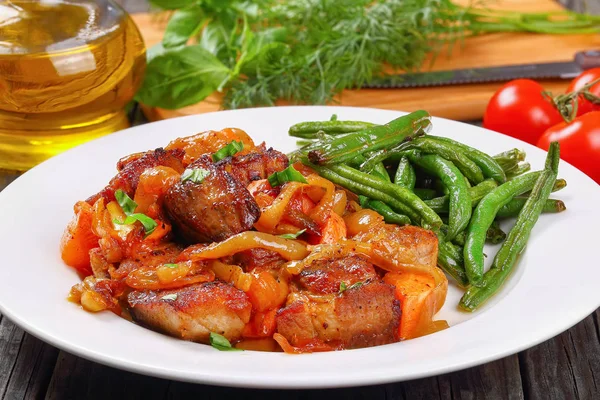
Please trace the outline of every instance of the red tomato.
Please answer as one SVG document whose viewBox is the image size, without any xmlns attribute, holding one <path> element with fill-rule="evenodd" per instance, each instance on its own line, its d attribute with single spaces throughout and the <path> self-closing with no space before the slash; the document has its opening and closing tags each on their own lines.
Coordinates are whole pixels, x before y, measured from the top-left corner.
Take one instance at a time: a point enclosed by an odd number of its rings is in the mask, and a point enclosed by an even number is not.
<svg viewBox="0 0 600 400">
<path fill-rule="evenodd" d="M 507 83 L 496 92 L 488 104 L 484 115 L 483 126 L 488 129 L 494 130 L 522 140 L 534 144 L 547 129 L 561 122 L 562 118 L 552 104 L 543 94 L 544 88 L 537 82 L 525 79 L 518 79 Z"/>
<path fill-rule="evenodd" d="M 561 158 L 570 163 L 588 175 L 598 183 L 600 183 L 600 111 L 593 111 L 579 117 L 568 124 L 564 122 L 556 125 L 547 130 L 537 143 L 538 147 L 547 150 L 551 142 L 558 141 L 561 146 Z"/>
<path fill-rule="evenodd" d="M 571 82 L 566 92 L 569 93 L 579 90 L 593 81 L 600 79 L 600 68 L 594 68 L 586 71 L 581 74 Z M 600 111 L 600 104 L 593 104 L 582 96 L 579 95 L 577 117 L 591 111 Z M 592 86 L 589 90 L 593 95 L 600 96 L 600 83 L 599 83 Z"/>
</svg>

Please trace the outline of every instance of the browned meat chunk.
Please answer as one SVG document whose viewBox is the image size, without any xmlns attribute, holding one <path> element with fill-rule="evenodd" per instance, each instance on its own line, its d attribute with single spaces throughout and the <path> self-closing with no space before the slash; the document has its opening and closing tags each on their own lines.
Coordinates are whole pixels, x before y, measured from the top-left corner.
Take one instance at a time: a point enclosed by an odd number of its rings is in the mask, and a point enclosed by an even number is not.
<svg viewBox="0 0 600 400">
<path fill-rule="evenodd" d="M 140 176 L 146 169 L 158 166 L 164 166 L 169 167 L 180 173 L 184 170 L 182 160 L 184 153 L 182 150 L 165 150 L 159 147 L 155 150 L 146 152 L 141 154 L 137 153 L 119 161 L 117 167 L 119 171 L 116 175 L 103 190 L 87 199 L 88 203 L 93 205 L 101 196 L 108 202 L 114 200 L 114 194 L 119 188 L 133 198 L 134 194 L 139 182 Z"/>
<path fill-rule="evenodd" d="M 277 331 L 287 339 L 293 346 L 301 346 L 314 339 L 320 339 L 326 343 L 340 344 L 345 348 L 355 348 L 375 346 L 398 341 L 398 329 L 401 311 L 399 302 L 394 295 L 394 288 L 378 280 L 372 280 L 361 285 L 349 288 L 341 294 L 322 295 L 313 299 L 309 293 L 303 292 L 292 294 L 288 297 L 289 305 L 278 313 L 277 320 Z"/>
<path fill-rule="evenodd" d="M 339 292 L 341 282 L 348 286 L 377 277 L 375 270 L 372 264 L 362 257 L 357 255 L 354 255 L 332 260 L 324 259 L 317 259 L 301 272 L 297 281 L 298 286 L 315 294 L 328 294 Z"/>
<path fill-rule="evenodd" d="M 266 178 L 275 172 L 281 171 L 288 167 L 289 161 L 286 155 L 278 151 L 271 148 L 265 149 L 264 143 L 250 153 L 227 158 L 218 163 L 222 166 L 246 187 L 250 182 Z"/>
<path fill-rule="evenodd" d="M 133 291 L 128 296 L 128 301 L 133 318 L 138 322 L 152 329 L 183 339 L 197 342 L 208 343 L 210 332 L 221 334 L 231 341 L 240 339 L 243 328 L 250 319 L 252 306 L 245 293 L 227 284 L 219 282 L 213 282 L 189 286 L 180 289 L 156 291 Z"/>
<path fill-rule="evenodd" d="M 233 259 L 234 263 L 241 266 L 246 272 L 257 272 L 280 269 L 287 261 L 276 252 L 271 250 L 259 248 L 247 250 L 236 254 Z"/>
<path fill-rule="evenodd" d="M 173 223 L 174 230 L 181 238 L 190 243 L 221 241 L 236 234 L 250 229 L 260 216 L 260 209 L 256 202 L 246 188 L 236 179 L 222 168 L 213 163 L 209 155 L 203 155 L 191 164 L 189 168 L 200 168 L 209 172 L 202 182 L 197 183 L 191 180 L 177 183 L 169 189 L 164 200 L 164 207 L 168 216 Z"/>
</svg>

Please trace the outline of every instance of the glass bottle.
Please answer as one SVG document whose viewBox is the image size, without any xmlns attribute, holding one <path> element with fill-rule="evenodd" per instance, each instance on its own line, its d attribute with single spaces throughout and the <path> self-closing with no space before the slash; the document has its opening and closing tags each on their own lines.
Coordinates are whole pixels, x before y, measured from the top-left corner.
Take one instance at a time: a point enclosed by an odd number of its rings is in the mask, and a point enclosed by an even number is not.
<svg viewBox="0 0 600 400">
<path fill-rule="evenodd" d="M 131 19 L 120 7 L 109 0 L 84 1 L 48 0 L 26 1 L 19 0 L 0 1 L 0 169 L 25 170 L 60 152 L 89 140 L 127 127 L 128 123 L 124 109 L 140 86 L 145 68 L 145 47 L 139 31 Z"/>
</svg>

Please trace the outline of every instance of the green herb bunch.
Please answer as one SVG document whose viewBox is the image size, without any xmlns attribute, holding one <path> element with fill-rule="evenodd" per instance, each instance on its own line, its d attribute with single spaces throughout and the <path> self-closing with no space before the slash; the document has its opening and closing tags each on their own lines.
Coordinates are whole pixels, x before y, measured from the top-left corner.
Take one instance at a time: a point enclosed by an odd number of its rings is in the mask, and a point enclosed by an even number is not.
<svg viewBox="0 0 600 400">
<path fill-rule="evenodd" d="M 174 109 L 197 103 L 216 91 L 224 92 L 223 109 L 273 105 L 278 99 L 293 103 L 324 104 L 345 88 L 358 88 L 384 75 L 402 70 L 407 71 L 419 69 L 428 55 L 436 53 L 468 35 L 504 31 L 524 31 L 563 34 L 599 32 L 600 17 L 569 12 L 555 13 L 522 14 L 493 11 L 480 7 L 461 7 L 448 0 L 263 0 L 250 1 L 229 0 L 152 0 L 158 7 L 173 10 L 162 43 L 149 50 L 146 77 L 136 99 L 146 105 Z"/>
</svg>

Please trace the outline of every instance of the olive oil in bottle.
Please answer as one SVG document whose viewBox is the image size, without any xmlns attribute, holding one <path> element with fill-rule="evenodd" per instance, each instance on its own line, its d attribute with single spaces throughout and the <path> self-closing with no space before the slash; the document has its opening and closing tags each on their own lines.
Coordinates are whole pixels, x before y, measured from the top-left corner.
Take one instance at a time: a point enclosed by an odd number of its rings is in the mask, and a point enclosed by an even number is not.
<svg viewBox="0 0 600 400">
<path fill-rule="evenodd" d="M 133 97 L 141 82 L 145 68 L 145 49 L 143 41 L 134 23 L 122 9 L 109 0 L 83 1 L 48 0 L 28 1 L 15 0 L 10 1 L 0 0 L 0 169 L 25 170 L 58 153 L 81 143 L 129 126 L 123 108 Z"/>
</svg>

